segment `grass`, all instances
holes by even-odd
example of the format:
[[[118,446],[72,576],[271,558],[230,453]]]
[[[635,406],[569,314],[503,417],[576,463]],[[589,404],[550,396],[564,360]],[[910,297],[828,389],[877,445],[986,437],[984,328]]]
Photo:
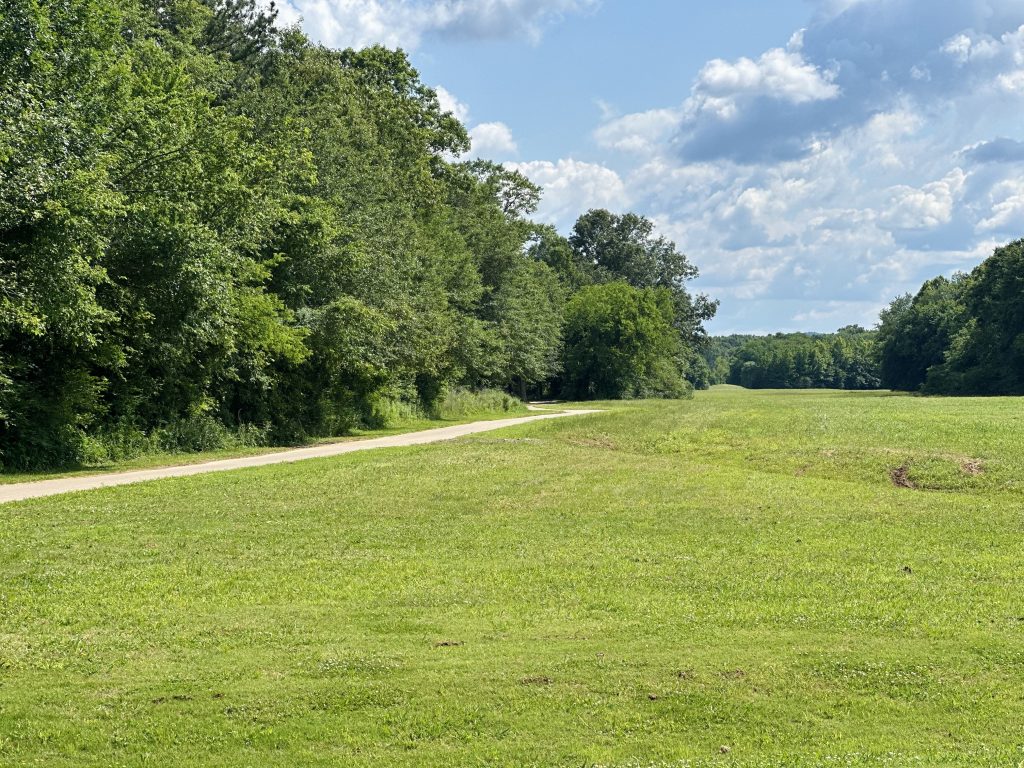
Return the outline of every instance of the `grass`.
[[[281,452],[292,447],[341,443],[358,439],[366,439],[431,429],[477,421],[504,419],[528,415],[525,405],[517,399],[489,390],[478,394],[464,391],[447,394],[434,417],[428,417],[411,408],[402,409],[383,427],[374,429],[354,428],[346,436],[316,439],[299,446],[263,445],[229,447],[213,450],[189,452],[147,452],[121,461],[108,461],[66,469],[47,471],[27,471],[6,469],[0,466],[0,485],[97,474],[203,463],[211,461]]]
[[[1024,564],[1024,409],[1018,399],[930,399],[843,393],[755,393],[719,388],[690,402],[609,404],[605,414],[536,423],[447,444],[392,450],[17,503],[0,510],[0,764],[64,766],[415,766],[489,765],[644,766],[1015,766],[1024,761]],[[916,489],[895,487],[891,473],[897,468]]]

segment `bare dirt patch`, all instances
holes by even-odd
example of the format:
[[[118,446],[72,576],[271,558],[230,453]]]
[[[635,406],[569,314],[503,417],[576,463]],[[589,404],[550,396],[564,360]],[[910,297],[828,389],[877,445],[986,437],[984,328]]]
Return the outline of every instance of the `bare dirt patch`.
[[[616,450],[618,445],[606,435],[599,435],[597,436],[592,436],[573,438],[568,441],[570,444],[582,447],[606,449],[607,450]]]
[[[524,678],[520,681],[523,685],[546,686],[550,685],[554,682],[550,677],[544,676],[533,676]]]
[[[434,648],[447,648],[460,647],[464,645],[463,641],[445,640],[434,643]]]
[[[917,485],[909,478],[909,467],[905,465],[892,469],[889,474],[891,482],[896,487],[913,490],[917,490]]]
[[[961,462],[961,469],[964,474],[971,476],[979,476],[985,473],[984,467],[981,461],[976,459],[971,459]]]

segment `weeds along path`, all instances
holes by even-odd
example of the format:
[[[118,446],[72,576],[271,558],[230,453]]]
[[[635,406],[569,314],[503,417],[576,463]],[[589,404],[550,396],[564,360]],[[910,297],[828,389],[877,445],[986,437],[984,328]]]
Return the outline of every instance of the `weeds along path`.
[[[68,477],[14,484],[0,485],[0,504],[28,499],[176,477],[181,477],[329,457],[360,451],[427,444],[451,440],[461,437],[544,420],[599,413],[599,410],[562,410],[557,412],[534,406],[529,406],[530,411],[544,411],[536,415],[499,420],[483,421],[384,437],[307,447],[260,455],[212,461],[204,463],[102,474]]]

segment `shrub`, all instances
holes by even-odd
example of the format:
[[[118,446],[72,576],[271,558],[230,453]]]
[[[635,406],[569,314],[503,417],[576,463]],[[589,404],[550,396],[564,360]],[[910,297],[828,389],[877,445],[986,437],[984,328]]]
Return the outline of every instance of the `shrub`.
[[[522,410],[522,402],[517,398],[503,391],[492,389],[471,390],[462,388],[455,388],[446,392],[439,402],[435,415],[442,419],[459,419],[478,414],[503,413]]]

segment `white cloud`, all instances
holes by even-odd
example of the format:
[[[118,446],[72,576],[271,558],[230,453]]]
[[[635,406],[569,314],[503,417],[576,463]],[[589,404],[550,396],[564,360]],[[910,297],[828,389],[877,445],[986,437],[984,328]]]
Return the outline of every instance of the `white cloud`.
[[[682,116],[681,111],[674,109],[658,109],[617,117],[611,117],[595,131],[594,138],[598,145],[604,148],[620,151],[640,153],[651,153],[663,146],[665,142],[677,129]]]
[[[1013,179],[1002,182],[992,190],[993,203],[989,215],[978,223],[977,230],[981,232],[1006,232],[1009,236],[1014,237],[1024,234],[1024,181]]]
[[[608,208],[612,210],[622,210],[629,205],[630,199],[624,183],[616,172],[604,166],[570,159],[563,159],[556,162],[542,161],[508,164],[510,168],[519,171],[543,188],[544,192],[538,215],[540,220],[568,229],[580,214],[592,208]]]
[[[469,108],[450,92],[442,86],[437,86],[435,89],[442,112],[448,112],[452,113],[454,117],[463,123],[468,121],[470,114]]]
[[[471,150],[462,157],[462,159],[477,157],[501,161],[512,159],[518,152],[518,146],[508,125],[499,121],[491,121],[473,125],[468,131],[471,142]],[[468,105],[459,100],[456,96],[441,85],[435,88],[441,110],[450,113],[465,125],[470,124],[471,111]]]
[[[1000,58],[1010,60],[1019,65],[1024,63],[1024,24],[1015,30],[1003,33],[998,38],[988,34],[980,34],[972,30],[965,30],[955,35],[945,42],[941,49],[945,53],[954,58],[958,64],[963,65],[970,62],[989,61]]]
[[[470,130],[470,137],[472,141],[472,155],[497,159],[507,159],[518,152],[518,148],[511,131],[507,125],[501,122],[489,122],[480,124]]]
[[[873,326],[877,321],[880,311],[885,307],[884,303],[869,301],[826,301],[814,309],[798,313],[791,318],[795,323],[809,323],[817,326],[838,327],[855,323],[868,327]]]
[[[1000,88],[1005,92],[1012,94],[1024,94],[1024,69],[1023,69],[999,75],[997,81]]]
[[[416,48],[425,36],[478,39],[524,38],[537,42],[546,26],[559,20],[566,14],[584,12],[596,6],[597,0],[281,0],[282,19],[288,21],[303,17],[303,27],[314,39],[334,47],[364,47],[378,42],[390,47]]]
[[[956,168],[943,179],[918,188],[902,186],[892,190],[891,207],[882,217],[885,222],[899,228],[912,229],[921,229],[932,228],[949,223],[953,215],[954,207],[962,197],[967,177],[962,169]]]
[[[757,61],[745,57],[733,62],[717,59],[708,62],[700,72],[694,90],[709,100],[732,99],[741,95],[764,96],[797,104],[837,98],[841,91],[833,81],[834,73],[823,71],[805,61],[799,52],[773,49],[763,54]]]

